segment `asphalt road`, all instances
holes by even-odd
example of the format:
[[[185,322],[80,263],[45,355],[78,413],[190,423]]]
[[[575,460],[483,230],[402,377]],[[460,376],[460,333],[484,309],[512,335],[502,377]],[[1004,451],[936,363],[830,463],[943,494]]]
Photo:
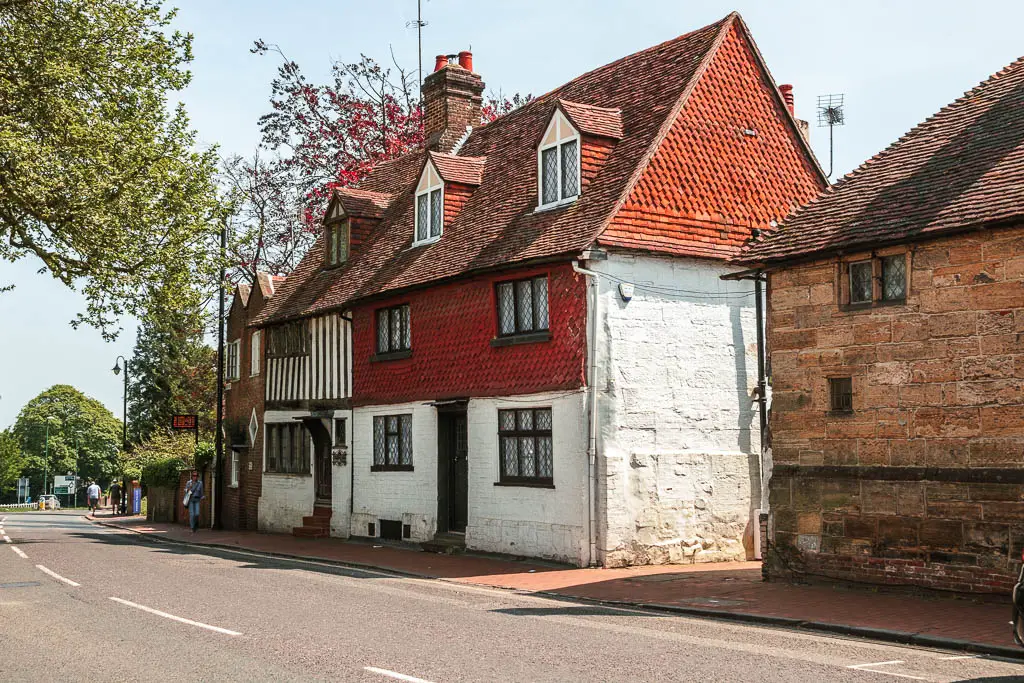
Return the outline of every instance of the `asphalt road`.
[[[1001,681],[1024,680],[1024,663],[731,623],[580,604],[503,591],[247,554],[148,542],[136,535],[94,525],[74,513],[0,514],[0,588],[0,681],[112,680],[175,680],[546,681]]]

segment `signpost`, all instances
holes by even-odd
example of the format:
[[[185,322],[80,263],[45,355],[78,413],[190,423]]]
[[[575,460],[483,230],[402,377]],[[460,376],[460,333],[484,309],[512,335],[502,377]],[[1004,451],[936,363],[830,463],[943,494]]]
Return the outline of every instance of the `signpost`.
[[[177,414],[172,416],[172,429],[179,431],[193,431],[195,435],[195,441],[198,446],[198,436],[199,430],[198,419],[198,415],[194,414]]]
[[[27,502],[30,496],[29,481],[28,477],[20,477],[17,482],[17,502],[20,503]]]

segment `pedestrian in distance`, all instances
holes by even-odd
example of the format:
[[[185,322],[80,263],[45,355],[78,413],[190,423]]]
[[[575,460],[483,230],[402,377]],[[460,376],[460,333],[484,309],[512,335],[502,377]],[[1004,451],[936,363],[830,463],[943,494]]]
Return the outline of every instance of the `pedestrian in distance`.
[[[203,483],[199,478],[198,472],[194,471],[191,474],[191,480],[185,485],[185,495],[183,501],[188,510],[191,533],[195,533],[198,527],[200,512],[200,502],[205,498]]]
[[[99,499],[101,494],[101,490],[98,484],[94,481],[90,483],[87,489],[87,496],[89,509],[94,515],[99,506]]]
[[[112,515],[113,516],[117,514],[119,505],[121,500],[121,488],[115,479],[110,488],[109,493]]]

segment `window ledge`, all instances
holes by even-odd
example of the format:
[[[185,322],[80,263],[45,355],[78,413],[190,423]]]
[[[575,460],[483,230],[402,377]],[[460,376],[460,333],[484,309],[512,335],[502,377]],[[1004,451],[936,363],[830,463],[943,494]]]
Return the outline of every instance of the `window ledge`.
[[[513,487],[541,488],[546,489],[556,489],[554,483],[543,480],[539,480],[537,481],[500,481],[494,482],[494,486]]]
[[[416,248],[424,246],[428,246],[437,242],[441,239],[441,235],[437,235],[439,236],[429,238],[421,241],[413,241],[411,248]]]
[[[572,204],[578,199],[580,195],[575,195],[575,196],[563,199],[553,203],[541,205],[539,205],[535,208],[534,213],[540,213],[560,208]]]
[[[380,353],[374,354],[371,358],[371,362],[382,362],[410,358],[412,355],[412,350],[410,349],[405,350],[385,353]]]
[[[263,475],[271,475],[276,477],[289,478],[301,478],[312,477],[312,473],[296,473],[278,472],[274,471],[264,470]]]
[[[849,417],[854,416],[855,412],[852,408],[847,410],[830,410],[826,411],[826,416],[831,417]]]
[[[841,311],[850,312],[870,311],[875,308],[906,305],[906,298],[901,299],[897,299],[879,300],[871,302],[842,304],[838,307]]]
[[[371,472],[410,472],[414,471],[414,465],[371,465]]]
[[[523,344],[546,342],[550,340],[551,336],[550,330],[528,333],[496,337],[489,342],[492,347],[502,347]]]

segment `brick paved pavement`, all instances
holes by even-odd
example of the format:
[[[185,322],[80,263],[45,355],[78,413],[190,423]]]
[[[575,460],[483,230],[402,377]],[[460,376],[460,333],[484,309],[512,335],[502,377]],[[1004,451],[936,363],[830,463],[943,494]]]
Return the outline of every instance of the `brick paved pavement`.
[[[996,602],[946,594],[916,595],[882,591],[874,588],[762,583],[759,562],[634,567],[621,569],[579,569],[557,565],[472,555],[443,555],[421,552],[417,549],[331,539],[302,539],[286,535],[251,532],[202,530],[193,536],[185,526],[148,522],[142,517],[116,518],[101,514],[97,520],[172,541],[211,545],[386,569],[417,576],[583,599],[671,608],[735,618],[745,615],[815,623],[802,625],[842,631],[847,627],[893,631],[996,647],[1007,647],[1024,654],[1014,645],[1008,624],[1010,613],[1009,598]],[[881,637],[893,640],[891,632]]]

